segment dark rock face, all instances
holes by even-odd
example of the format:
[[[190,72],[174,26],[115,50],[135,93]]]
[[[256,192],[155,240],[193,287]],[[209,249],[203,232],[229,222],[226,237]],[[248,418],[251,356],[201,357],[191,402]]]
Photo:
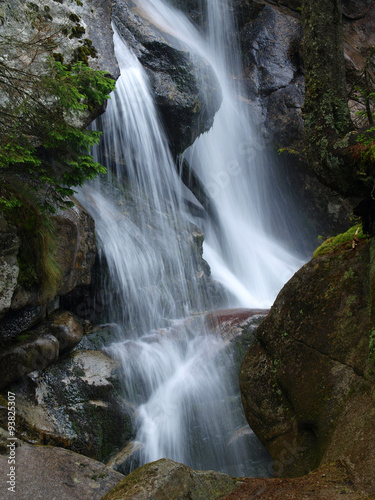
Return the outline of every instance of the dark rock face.
[[[239,32],[244,70],[244,83],[250,99],[250,109],[258,126],[265,127],[272,137],[273,147],[297,151],[303,150],[303,136],[304,124],[302,116],[302,107],[304,103],[304,61],[302,45],[301,12],[301,0],[288,0],[279,2],[265,1],[241,0],[235,4],[239,21]],[[341,195],[336,194],[340,187],[340,182],[328,188],[318,181],[314,172],[294,154],[287,156],[288,165],[287,176],[291,188],[305,205],[303,209],[317,234],[330,234],[342,231],[348,227],[349,216],[354,206]],[[370,8],[371,1],[353,2],[343,1],[343,22],[346,74],[349,85],[353,84],[362,68],[369,50],[374,43],[375,23],[375,10]],[[351,100],[349,104],[354,119],[358,106]]]
[[[240,41],[243,54],[244,76],[245,87],[250,98],[253,102],[255,116],[272,134],[274,143],[279,147],[295,146],[301,140],[303,131],[303,123],[301,110],[304,99],[304,83],[301,71],[300,49],[302,38],[302,32],[300,22],[292,17],[269,6],[253,8],[246,18],[247,20],[240,32]]]
[[[76,289],[75,301],[79,304],[83,299],[90,285],[96,253],[95,227],[93,219],[79,203],[75,202],[74,207],[60,212],[54,216],[56,222],[57,246],[58,263],[62,272],[61,281],[57,289],[57,296],[51,300],[42,298],[40,291],[34,286],[30,289],[13,282],[18,276],[17,258],[19,243],[19,238],[13,228],[7,237],[7,246],[8,250],[4,250],[3,262],[0,256],[0,273],[3,268],[3,279],[0,280],[3,284],[3,317],[0,322],[0,345],[15,340],[19,334],[32,328],[45,319],[46,315],[50,314],[59,307],[59,296],[63,296]],[[13,274],[8,274],[10,269]],[[10,279],[5,279],[6,275]],[[4,306],[8,305],[8,309]]]
[[[303,136],[304,124],[302,116],[302,107],[304,103],[304,84],[302,42],[302,30],[300,20],[295,17],[295,12],[248,0],[240,2],[237,6],[240,30],[239,34],[243,65],[243,79],[253,119],[257,126],[264,127],[269,135],[271,144],[274,149],[285,148],[295,151],[303,150]],[[349,218],[352,208],[349,203],[319,182],[311,168],[301,162],[297,156],[284,153],[275,161],[280,163],[284,155],[286,167],[282,167],[284,181],[302,205],[313,234],[330,234],[344,230],[348,227]]]
[[[16,229],[8,225],[2,214],[0,214],[0,318],[6,314],[10,307],[13,294],[16,288],[19,269],[17,258],[20,242]]]
[[[114,22],[119,32],[133,50],[146,70],[150,80],[156,103],[162,115],[171,143],[171,147],[174,153],[180,153],[193,143],[196,138],[211,127],[213,118],[221,103],[221,91],[215,75],[210,65],[202,58],[189,53],[182,43],[169,34],[162,31],[144,18],[131,0],[115,0],[113,15]]]
[[[61,354],[70,350],[82,340],[83,331],[81,326],[71,313],[64,311],[60,311],[34,329],[17,337],[16,343],[12,343],[0,352],[0,389],[4,387],[28,373],[45,368],[56,362]],[[41,320],[40,307],[38,308],[29,308],[23,309],[19,319],[28,320],[28,325],[32,327],[32,319],[36,323]],[[9,331],[5,332],[15,334],[15,329],[17,326],[16,335],[22,331],[22,324],[25,330],[25,323],[21,323],[21,326],[15,322],[16,317],[15,315],[9,323]],[[29,316],[25,313],[30,312]],[[5,330],[6,324],[3,326]]]
[[[58,262],[63,271],[62,277],[62,281],[58,289],[58,295],[64,295],[71,291],[75,288],[90,285],[92,269],[95,261],[96,250],[95,227],[94,221],[85,209],[76,201],[74,207],[59,212],[56,216],[58,240],[57,244],[59,249],[58,256]]]
[[[269,314],[259,327],[256,334],[257,338],[243,361],[240,374],[241,393],[247,419],[251,427],[275,459],[275,474],[281,476],[301,475],[323,463],[335,459],[346,460],[356,480],[369,492],[375,493],[374,475],[375,461],[368,458],[374,456],[374,420],[371,416],[375,411],[373,396],[374,370],[374,357],[372,319],[373,310],[372,291],[374,286],[372,260],[373,244],[363,241],[355,250],[347,249],[314,259],[303,267],[283,288]],[[364,445],[369,450],[363,454]]]

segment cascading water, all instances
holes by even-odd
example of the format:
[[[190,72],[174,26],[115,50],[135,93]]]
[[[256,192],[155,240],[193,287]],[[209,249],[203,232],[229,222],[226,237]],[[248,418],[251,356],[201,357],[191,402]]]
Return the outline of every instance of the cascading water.
[[[303,263],[295,249],[285,247],[276,236],[282,236],[284,240],[294,243],[298,240],[296,225],[292,230],[287,211],[283,210],[284,201],[272,173],[272,166],[264,150],[264,138],[254,130],[248,111],[245,99],[241,98],[242,90],[237,78],[241,73],[239,50],[233,35],[236,31],[232,10],[228,1],[207,0],[207,17],[208,31],[207,40],[203,40],[183,15],[160,0],[141,0],[140,5],[155,22],[165,30],[183,41],[209,61],[213,67],[220,83],[223,95],[223,102],[210,131],[199,138],[184,154],[190,166],[202,181],[210,197],[210,201],[216,215],[214,223],[209,221],[205,226],[205,258],[209,263],[214,277],[231,293],[231,304],[264,309],[271,306],[278,292],[285,283]]]
[[[105,133],[97,155],[111,174],[107,180],[86,186],[81,193],[81,200],[95,218],[100,249],[109,277],[112,300],[108,319],[121,324],[125,337],[109,347],[109,351],[122,362],[126,395],[137,410],[136,420],[138,451],[134,466],[166,456],[198,469],[216,469],[235,475],[268,475],[269,461],[254,437],[235,439],[236,432],[245,423],[235,385],[236,375],[222,339],[206,331],[202,317],[187,318],[193,310],[198,311],[207,304],[198,285],[193,245],[189,240],[191,226],[184,217],[184,188],[177,175],[150,92],[146,75],[136,58],[115,33],[115,48],[121,71],[117,86],[100,126]],[[204,40],[184,16],[159,0],[140,0],[138,6],[152,22],[182,41],[212,64],[222,87],[223,103],[211,130],[198,139],[185,153],[185,158],[201,179],[209,193],[217,215],[215,223],[207,223],[205,254],[217,279],[223,283],[239,304],[256,308],[269,306],[280,288],[301,263],[270,235],[269,227],[275,204],[266,199],[265,191],[269,188],[268,167],[259,154],[254,158],[253,152],[259,149],[247,115],[238,98],[239,90],[227,75],[239,73],[238,57],[227,51],[233,29],[229,7],[224,1],[208,0],[208,41]],[[281,215],[277,220],[281,226],[283,219]]]
[[[102,256],[109,274],[112,300],[108,319],[122,324],[125,338],[109,346],[108,351],[123,363],[125,392],[130,404],[138,409],[136,419],[138,454],[132,457],[126,469],[163,457],[167,457],[199,469],[214,469],[237,475],[267,475],[268,458],[253,435],[235,436],[236,431],[246,423],[241,412],[235,373],[223,339],[206,331],[203,317],[186,318],[194,310],[202,310],[203,301],[197,280],[193,245],[191,241],[192,225],[184,216],[180,201],[184,189],[170,155],[151,95],[146,75],[137,59],[115,33],[115,49],[121,72],[117,87],[101,120],[103,139],[96,155],[110,173],[108,178],[86,186],[81,192],[80,199],[94,217]]]

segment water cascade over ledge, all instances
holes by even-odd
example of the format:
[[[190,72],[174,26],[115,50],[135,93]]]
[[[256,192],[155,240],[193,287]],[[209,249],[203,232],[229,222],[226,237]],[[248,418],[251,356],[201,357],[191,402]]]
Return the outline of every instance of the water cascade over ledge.
[[[195,312],[209,308],[210,302],[202,288],[196,245],[192,236],[195,230],[183,201],[191,196],[179,178],[152,97],[147,76],[139,62],[116,32],[115,48],[121,74],[107,110],[96,125],[103,130],[102,143],[95,153],[108,170],[108,177],[87,185],[80,191],[80,200],[94,217],[106,283],[108,303],[106,320],[118,323],[121,333],[118,340],[107,349],[123,363],[125,396],[136,409],[136,453],[129,462],[128,469],[165,456],[197,469],[213,469],[236,475],[268,475],[270,471],[268,458],[253,434],[241,436],[240,429],[246,425],[238,395],[237,378],[227,346],[221,337],[206,330],[203,317]],[[204,40],[184,16],[159,0],[140,0],[139,6],[155,24],[175,36],[212,64],[221,84],[224,99],[211,130],[198,139],[185,153],[185,159],[200,177],[208,192],[217,217],[214,221],[207,220],[204,227],[206,234],[205,255],[211,266],[213,276],[225,286],[233,302],[246,307],[268,307],[283,284],[302,263],[267,232],[267,164],[257,164],[260,156],[254,156],[254,138],[248,117],[234,96],[238,89],[229,81],[228,72],[239,68],[229,66],[226,36],[234,26],[217,22],[231,13],[212,10],[218,2],[210,2],[208,40]]]
[[[271,141],[256,130],[256,124],[252,124],[244,94],[238,79],[241,73],[240,54],[234,34],[236,30],[232,8],[228,0],[221,1],[207,0],[207,36],[203,39],[185,16],[161,0],[141,0],[140,5],[151,19],[166,32],[171,33],[210,62],[219,80],[223,95],[223,102],[210,131],[202,135],[183,155],[201,180],[209,196],[215,219],[205,224],[205,257],[211,268],[213,277],[223,284],[230,294],[230,304],[246,307],[263,308],[270,307],[280,289],[303,263],[298,250],[298,229],[296,223],[291,220],[284,196],[280,191],[272,162],[268,156],[266,145]]]

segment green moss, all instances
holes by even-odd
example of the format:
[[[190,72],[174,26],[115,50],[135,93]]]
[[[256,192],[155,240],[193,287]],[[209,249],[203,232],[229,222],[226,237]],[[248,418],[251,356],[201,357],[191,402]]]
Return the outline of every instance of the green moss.
[[[96,58],[97,56],[97,52],[91,40],[86,38],[86,39],[82,40],[82,45],[76,49],[75,49],[73,57],[73,62],[82,62],[87,65],[88,65],[88,57]]]
[[[80,435],[80,432],[81,430],[79,426],[75,421],[71,421],[71,426],[74,432],[78,435]]]
[[[69,37],[70,39],[75,38],[81,38],[85,33],[85,29],[83,26],[80,25],[72,27],[70,36]]]
[[[18,336],[16,339],[17,342],[23,342],[31,340],[34,334],[34,332],[26,332],[28,333],[24,333]]]
[[[317,257],[331,254],[336,252],[340,252],[344,250],[349,250],[352,248],[352,244],[354,236],[359,240],[367,239],[369,237],[363,233],[362,226],[355,225],[346,232],[338,235],[334,237],[329,238],[319,247],[318,247],[314,253],[313,258]],[[358,226],[359,228],[358,232],[355,236]],[[348,278],[349,274],[345,277]]]
[[[69,18],[72,22],[79,23],[80,19],[79,16],[74,13],[70,13],[69,16]]]
[[[55,221],[49,214],[41,212],[38,206],[38,194],[32,191],[25,185],[17,183],[13,180],[6,181],[2,179],[0,183],[0,196],[2,200],[11,200],[15,199],[20,202],[16,204],[7,203],[2,205],[3,214],[8,223],[16,227],[21,240],[18,256],[19,272],[18,283],[28,289],[37,286],[40,292],[40,299],[50,299],[55,295],[61,278],[61,271],[59,267],[56,252],[56,246],[57,236],[55,232]]]
[[[375,330],[374,327],[371,331],[369,339],[369,359],[374,365],[375,363]]]

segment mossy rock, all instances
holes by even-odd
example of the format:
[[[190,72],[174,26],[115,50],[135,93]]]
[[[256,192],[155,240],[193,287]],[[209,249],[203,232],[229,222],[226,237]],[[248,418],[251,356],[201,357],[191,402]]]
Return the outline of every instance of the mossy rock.
[[[325,240],[323,244],[315,250],[313,258],[340,252],[344,250],[352,249],[356,247],[359,241],[363,240],[368,239],[368,235],[364,234],[363,231],[362,225],[355,225],[345,232]]]
[[[275,463],[275,474],[279,476],[297,476],[305,473],[327,460],[345,459],[350,464],[350,468],[366,486],[374,489],[375,461],[367,459],[373,452],[363,453],[364,444],[372,451],[375,445],[371,437],[374,432],[375,399],[372,394],[374,378],[373,368],[373,331],[375,278],[374,255],[374,241],[363,238],[353,250],[350,245],[357,228],[353,228],[327,247],[328,252],[313,259],[299,270],[280,292],[269,314],[260,325],[256,333],[257,338],[251,347],[241,367],[240,380],[242,399],[249,424],[271,454]]]
[[[195,471],[182,464],[164,458],[157,461],[149,463],[135,470],[108,493],[103,498],[103,500],[125,500],[129,499],[150,500],[183,500],[187,499],[194,500],[214,500],[219,499],[233,491],[236,485],[236,480],[222,473],[211,471]]]

